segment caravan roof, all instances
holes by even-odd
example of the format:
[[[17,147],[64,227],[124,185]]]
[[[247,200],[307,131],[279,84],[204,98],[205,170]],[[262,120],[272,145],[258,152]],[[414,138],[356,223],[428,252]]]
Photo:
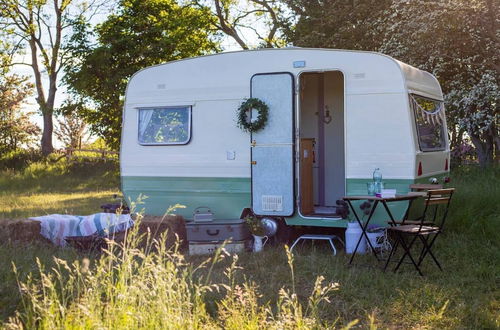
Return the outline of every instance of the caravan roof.
[[[259,72],[291,72],[297,75],[302,72],[324,70],[341,70],[346,78],[345,94],[401,93],[410,92],[436,99],[442,100],[442,94],[438,81],[430,74],[382,54],[374,52],[339,50],[300,48],[283,48],[281,49],[266,49],[247,51],[228,52],[175,61],[146,68],[138,72],[131,78],[127,90],[126,105],[146,106],[161,101],[163,105],[174,104],[191,104],[197,100],[240,99],[249,96],[249,78]]]

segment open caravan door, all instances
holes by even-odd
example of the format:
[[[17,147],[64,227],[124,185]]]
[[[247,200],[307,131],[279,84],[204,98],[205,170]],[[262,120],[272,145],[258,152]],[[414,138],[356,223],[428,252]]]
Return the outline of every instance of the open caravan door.
[[[252,164],[251,168],[252,208],[254,213],[258,215],[291,216],[294,212],[294,128],[294,77],[289,73],[255,74],[251,80],[251,97],[260,99],[268,105],[269,109],[268,121],[263,129],[251,134],[251,158]]]

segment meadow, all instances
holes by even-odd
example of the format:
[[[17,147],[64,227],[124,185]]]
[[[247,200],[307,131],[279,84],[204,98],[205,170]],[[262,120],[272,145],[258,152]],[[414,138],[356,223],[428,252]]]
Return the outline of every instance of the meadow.
[[[457,187],[445,233],[436,243],[435,250],[445,270],[441,272],[428,260],[424,264],[425,277],[419,277],[409,264],[400,273],[382,272],[373,257],[361,256],[352,267],[347,265],[348,256],[342,253],[335,256],[323,245],[305,245],[292,256],[283,246],[267,246],[262,253],[243,253],[235,257],[221,253],[213,258],[184,256],[183,251],[163,249],[161,243],[157,249],[143,250],[135,249],[133,238],[124,247],[112,246],[112,251],[98,255],[79,253],[71,249],[59,249],[43,243],[23,244],[11,243],[4,237],[0,246],[0,323],[3,327],[76,328],[149,328],[153,327],[182,328],[330,328],[334,327],[391,328],[462,328],[471,329],[500,327],[500,234],[500,171],[498,167],[485,170],[469,166],[453,169],[450,186]],[[56,212],[79,214],[96,213],[100,204],[113,201],[113,195],[119,193],[119,179],[116,166],[112,163],[92,164],[41,164],[34,164],[19,172],[3,171],[0,178],[0,221]]]

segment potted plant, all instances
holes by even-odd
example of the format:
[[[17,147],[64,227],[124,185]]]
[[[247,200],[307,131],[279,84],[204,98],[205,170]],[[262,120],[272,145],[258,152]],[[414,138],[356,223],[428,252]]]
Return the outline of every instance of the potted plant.
[[[268,237],[265,234],[260,218],[254,215],[249,215],[244,218],[246,223],[247,223],[249,230],[252,235],[254,239],[253,250],[254,252],[258,252],[262,251],[264,245],[267,241]],[[266,241],[263,241],[265,237]]]

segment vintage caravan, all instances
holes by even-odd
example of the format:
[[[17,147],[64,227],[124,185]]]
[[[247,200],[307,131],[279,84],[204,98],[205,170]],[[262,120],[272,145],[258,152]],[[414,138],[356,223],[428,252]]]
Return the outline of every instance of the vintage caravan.
[[[346,221],[335,214],[336,201],[346,195],[367,194],[367,185],[375,168],[380,168],[385,186],[406,194],[411,183],[426,182],[431,178],[442,176],[448,172],[449,150],[442,94],[438,81],[430,74],[379,53],[321,49],[287,48],[223,53],[176,61],[143,69],[130,78],[126,93],[123,117],[123,130],[120,153],[122,190],[127,199],[135,200],[141,194],[148,196],[144,205],[146,213],[160,215],[170,206],[179,203],[187,207],[176,211],[189,219],[197,206],[209,206],[218,219],[237,219],[245,208],[251,208],[256,214],[284,219],[288,225],[346,227]],[[249,133],[238,127],[238,108],[248,98],[260,99],[268,108],[267,119],[260,130]],[[406,204],[391,203],[395,215],[400,215]],[[375,215],[381,221],[387,217],[378,209]],[[252,109],[252,120],[259,119],[259,114]]]

